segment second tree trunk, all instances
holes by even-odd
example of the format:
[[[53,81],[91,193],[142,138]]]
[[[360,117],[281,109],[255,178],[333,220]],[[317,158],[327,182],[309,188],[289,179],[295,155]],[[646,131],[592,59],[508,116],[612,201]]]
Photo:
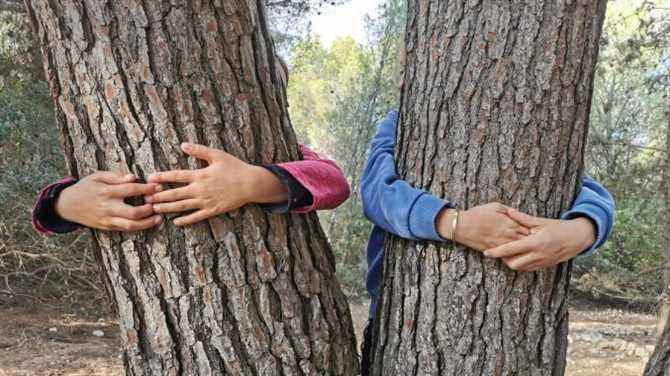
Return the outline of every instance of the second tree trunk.
[[[462,209],[497,200],[534,215],[555,218],[568,209],[580,186],[595,66],[606,1],[521,1],[501,2],[410,0],[406,37],[407,61],[398,132],[397,166],[400,174],[412,184],[458,203]],[[478,252],[460,247],[452,251],[448,244],[407,241],[391,237],[387,242],[383,285],[376,319],[373,375],[560,375],[564,373],[567,343],[569,263],[534,273],[515,273],[498,261],[486,259]]]

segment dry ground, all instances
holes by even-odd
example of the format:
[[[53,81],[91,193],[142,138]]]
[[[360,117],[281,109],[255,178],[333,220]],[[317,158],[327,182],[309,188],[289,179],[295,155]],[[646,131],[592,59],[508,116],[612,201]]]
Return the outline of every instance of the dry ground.
[[[116,323],[108,318],[92,319],[60,310],[36,309],[0,306],[0,376],[47,375],[51,376],[72,375],[99,375],[110,376],[123,374],[118,348],[118,337]],[[640,376],[654,343],[654,316],[609,309],[571,311],[570,340],[567,375],[576,376]],[[360,338],[367,313],[367,303],[358,303],[351,306],[357,334]],[[95,330],[103,331],[104,336],[99,337],[92,335]]]

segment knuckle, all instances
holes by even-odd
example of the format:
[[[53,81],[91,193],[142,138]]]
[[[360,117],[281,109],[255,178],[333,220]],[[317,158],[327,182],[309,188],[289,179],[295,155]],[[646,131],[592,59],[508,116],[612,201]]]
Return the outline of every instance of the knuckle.
[[[112,191],[113,192],[111,188],[105,185],[99,188],[101,189],[99,191],[100,195],[108,197],[112,195]]]
[[[137,208],[132,208],[134,209],[130,209],[129,214],[130,218],[133,219],[138,219],[142,217],[143,213],[141,209]]]
[[[211,175],[208,168],[204,168],[196,171],[194,171],[192,175],[195,180],[202,180],[210,178]]]
[[[205,196],[206,192],[206,190],[204,186],[200,184],[194,184],[194,186],[192,188],[193,192],[195,195],[200,197]]]
[[[116,195],[116,196],[125,198],[126,197],[132,196],[132,188],[127,186],[118,187],[118,188],[110,191],[110,195]]]
[[[103,228],[108,229],[113,227],[113,225],[112,221],[109,220],[109,218],[104,217],[99,220],[99,225]]]
[[[541,240],[537,239],[530,239],[528,243],[528,248],[533,251],[541,250],[543,247],[543,243]]]

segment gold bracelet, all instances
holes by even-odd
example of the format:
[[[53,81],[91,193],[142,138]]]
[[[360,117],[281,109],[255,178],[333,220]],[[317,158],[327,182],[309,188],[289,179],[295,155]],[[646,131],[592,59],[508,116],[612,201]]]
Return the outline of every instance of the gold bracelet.
[[[459,217],[459,211],[458,209],[454,209],[455,211],[454,218],[452,222],[452,249],[456,248],[455,247],[456,237],[456,233]]]

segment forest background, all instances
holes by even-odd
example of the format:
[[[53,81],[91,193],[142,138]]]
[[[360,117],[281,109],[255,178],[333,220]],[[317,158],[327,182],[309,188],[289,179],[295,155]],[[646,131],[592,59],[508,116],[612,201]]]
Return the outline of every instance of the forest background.
[[[586,155],[586,172],[605,185],[614,196],[617,204],[615,228],[608,242],[592,256],[576,258],[572,274],[573,304],[590,303],[654,315],[668,299],[664,291],[664,273],[670,241],[669,167],[670,133],[670,1],[612,0],[608,6],[595,82]],[[380,120],[398,104],[400,73],[398,58],[405,26],[404,0],[380,0],[378,8],[365,21],[365,40],[343,37],[325,43],[313,32],[315,15],[352,4],[346,1],[301,0],[267,1],[276,46],[291,68],[288,90],[289,113],[300,140],[339,162],[352,187],[352,197],[338,209],[319,214],[336,256],[338,276],[352,305],[364,306],[367,299],[364,286],[366,241],[372,226],[363,215],[358,187],[368,146]],[[108,317],[108,306],[96,264],[90,234],[83,230],[67,236],[45,237],[32,230],[31,212],[37,193],[44,186],[67,175],[53,115],[53,105],[43,73],[41,53],[18,1],[0,1],[0,307],[50,307],[92,317]],[[647,333],[646,345],[653,343],[653,333]],[[359,308],[362,313],[358,321],[365,320],[365,308]]]

